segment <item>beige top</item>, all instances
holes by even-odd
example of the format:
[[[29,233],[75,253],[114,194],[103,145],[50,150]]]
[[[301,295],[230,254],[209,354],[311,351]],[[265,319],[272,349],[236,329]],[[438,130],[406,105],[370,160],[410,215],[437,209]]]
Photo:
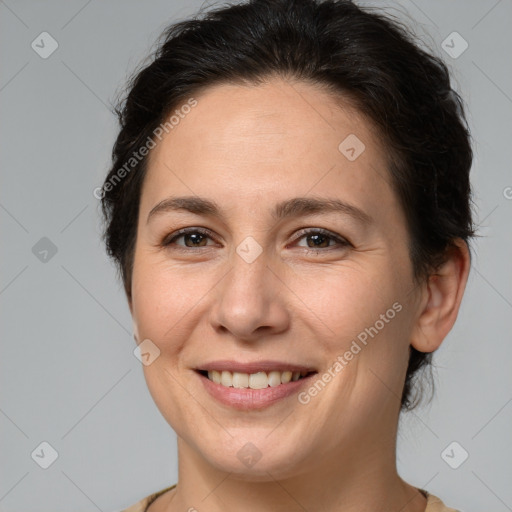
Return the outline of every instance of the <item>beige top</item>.
[[[445,506],[443,502],[437,497],[420,488],[419,490],[427,499],[427,504],[425,512],[460,512],[460,511]],[[144,498],[135,504],[120,512],[145,512],[151,503],[156,500],[159,496],[176,487],[176,484],[148,496]]]

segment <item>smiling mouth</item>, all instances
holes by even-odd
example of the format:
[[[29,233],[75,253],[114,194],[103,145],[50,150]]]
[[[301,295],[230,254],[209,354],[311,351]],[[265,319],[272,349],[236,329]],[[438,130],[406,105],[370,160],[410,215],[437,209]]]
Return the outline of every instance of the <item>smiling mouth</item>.
[[[203,370],[196,370],[202,375],[211,381],[224,387],[242,389],[264,389],[268,387],[277,387],[283,384],[287,384],[291,382],[300,380],[317,373],[316,371],[272,371],[266,372],[262,371],[250,374],[241,372],[221,371],[213,370],[209,371]]]

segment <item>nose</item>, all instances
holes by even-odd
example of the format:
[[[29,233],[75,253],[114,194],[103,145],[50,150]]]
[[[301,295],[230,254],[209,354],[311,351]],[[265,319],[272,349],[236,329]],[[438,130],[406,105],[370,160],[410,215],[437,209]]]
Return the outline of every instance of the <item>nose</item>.
[[[284,331],[289,327],[290,313],[287,306],[286,296],[288,289],[276,270],[271,267],[265,253],[264,251],[251,263],[243,259],[238,253],[234,253],[231,259],[231,269],[216,288],[216,299],[211,311],[211,323],[215,330],[222,334],[228,332],[239,341],[254,342],[261,338],[280,333]]]

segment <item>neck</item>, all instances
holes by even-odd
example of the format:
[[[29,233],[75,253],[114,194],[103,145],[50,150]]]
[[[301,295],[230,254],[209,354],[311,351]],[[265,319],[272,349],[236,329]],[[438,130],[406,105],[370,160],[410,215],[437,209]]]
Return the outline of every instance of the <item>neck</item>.
[[[357,451],[345,448],[331,454],[329,459],[323,457],[321,461],[312,461],[305,464],[304,471],[282,478],[273,475],[270,469],[266,480],[249,481],[233,473],[225,473],[212,466],[196,450],[178,437],[179,484],[175,491],[169,511],[203,509],[213,512],[223,512],[227,510],[243,510],[247,512],[261,512],[271,510],[293,512],[303,512],[307,510],[321,510],[327,512],[373,512],[383,510],[399,510],[403,512],[424,512],[427,500],[419,491],[402,480],[396,471],[396,437],[390,436],[387,443],[381,441],[372,443],[362,440],[354,440],[353,446],[358,446]]]

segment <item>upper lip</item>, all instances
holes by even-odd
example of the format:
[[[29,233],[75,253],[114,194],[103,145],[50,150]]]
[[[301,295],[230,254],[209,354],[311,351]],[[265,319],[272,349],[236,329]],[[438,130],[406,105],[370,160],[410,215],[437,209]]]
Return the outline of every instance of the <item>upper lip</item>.
[[[276,371],[290,371],[295,372],[300,371],[315,372],[316,370],[310,366],[280,361],[276,361],[266,360],[250,362],[239,362],[232,360],[220,360],[202,364],[195,369],[199,371],[211,371],[215,370],[220,371],[226,371],[251,374],[263,371],[265,372]]]

